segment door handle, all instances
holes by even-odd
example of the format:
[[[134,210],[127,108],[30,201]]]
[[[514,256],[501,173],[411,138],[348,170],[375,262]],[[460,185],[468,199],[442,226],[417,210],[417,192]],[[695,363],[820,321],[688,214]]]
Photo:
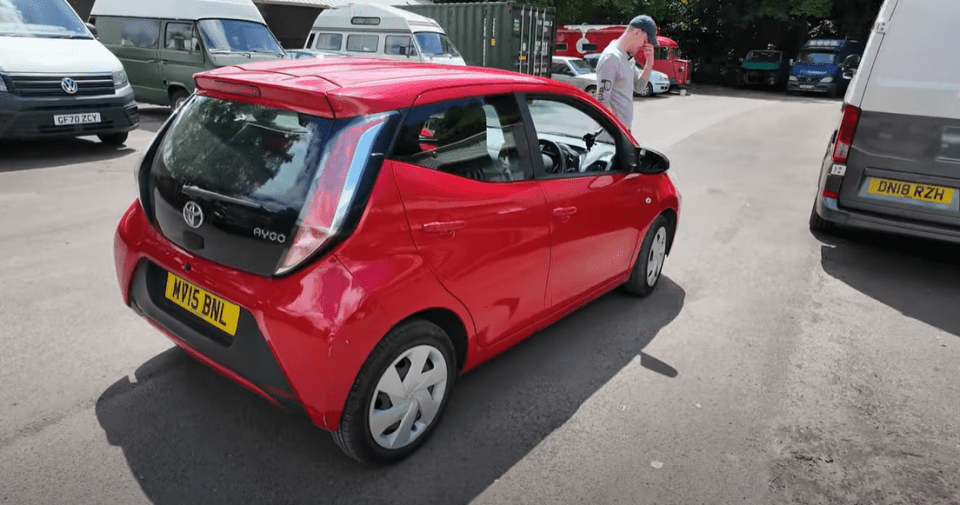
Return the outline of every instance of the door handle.
[[[563,218],[571,216],[577,212],[577,207],[561,207],[553,209],[553,214],[557,217]]]
[[[434,222],[422,224],[422,231],[429,233],[452,234],[456,231],[466,227],[466,223],[460,219],[456,221]]]

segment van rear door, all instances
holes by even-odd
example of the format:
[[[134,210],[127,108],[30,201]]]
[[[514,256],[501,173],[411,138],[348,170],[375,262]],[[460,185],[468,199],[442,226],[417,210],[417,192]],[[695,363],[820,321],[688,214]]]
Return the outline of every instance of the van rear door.
[[[960,35],[953,28],[953,22],[960,20],[960,9],[955,0],[937,0],[900,4],[895,0],[887,0],[875,25],[860,69],[847,96],[850,105],[860,107],[860,116],[851,145],[838,203],[841,207],[947,226],[960,226],[960,102],[956,98],[960,92],[960,80],[951,53],[960,42]]]

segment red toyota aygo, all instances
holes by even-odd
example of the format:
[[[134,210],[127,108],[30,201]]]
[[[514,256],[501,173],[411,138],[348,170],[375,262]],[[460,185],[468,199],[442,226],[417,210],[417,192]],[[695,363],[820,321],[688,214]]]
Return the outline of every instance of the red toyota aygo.
[[[637,146],[629,130],[591,96],[557,81],[498,70],[351,58],[323,58],[226,67],[195,75],[197,93],[160,128],[136,171],[140,197],[124,214],[115,237],[115,263],[124,302],[195,358],[281,407],[305,412],[316,425],[330,432],[346,454],[365,463],[390,463],[407,456],[423,444],[440,419],[457,377],[617,286],[639,296],[654,291],[677,228],[680,200],[663,155]]]

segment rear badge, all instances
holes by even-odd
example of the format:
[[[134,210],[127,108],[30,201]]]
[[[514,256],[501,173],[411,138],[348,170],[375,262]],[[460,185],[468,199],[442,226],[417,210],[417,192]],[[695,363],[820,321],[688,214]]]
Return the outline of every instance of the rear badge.
[[[254,236],[274,242],[283,244],[286,240],[286,235],[274,232],[257,227],[253,232]]]
[[[197,228],[201,226],[203,222],[203,212],[199,205],[196,202],[190,201],[184,206],[182,213],[185,221],[191,228]]]

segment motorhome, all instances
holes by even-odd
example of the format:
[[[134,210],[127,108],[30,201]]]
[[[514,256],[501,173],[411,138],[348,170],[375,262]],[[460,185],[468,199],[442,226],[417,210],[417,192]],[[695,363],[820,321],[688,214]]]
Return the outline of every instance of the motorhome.
[[[325,10],[318,15],[305,44],[305,48],[339,52],[354,56],[366,56],[458,65],[465,65],[464,60],[441,26],[433,19],[394,7],[378,5],[355,5]]]
[[[194,90],[193,74],[214,68],[258,61],[274,61],[285,57],[284,51],[266,25],[260,12],[250,0],[97,0],[91,11],[91,21],[96,27],[100,41],[118,57],[123,64],[139,102],[179,108]]]
[[[906,241],[924,238],[960,243],[960,75],[953,64],[955,48],[960,44],[960,33],[955,28],[960,21],[960,5],[954,0],[885,0],[844,99],[843,111],[821,166],[819,184],[810,218],[810,229],[822,231],[849,228],[865,229],[903,235]],[[846,73],[852,73],[858,54],[838,63]]]
[[[45,138],[96,135],[105,143],[122,144],[127,140],[128,132],[139,126],[138,108],[121,63],[96,39],[65,0],[0,0],[0,139]]]

